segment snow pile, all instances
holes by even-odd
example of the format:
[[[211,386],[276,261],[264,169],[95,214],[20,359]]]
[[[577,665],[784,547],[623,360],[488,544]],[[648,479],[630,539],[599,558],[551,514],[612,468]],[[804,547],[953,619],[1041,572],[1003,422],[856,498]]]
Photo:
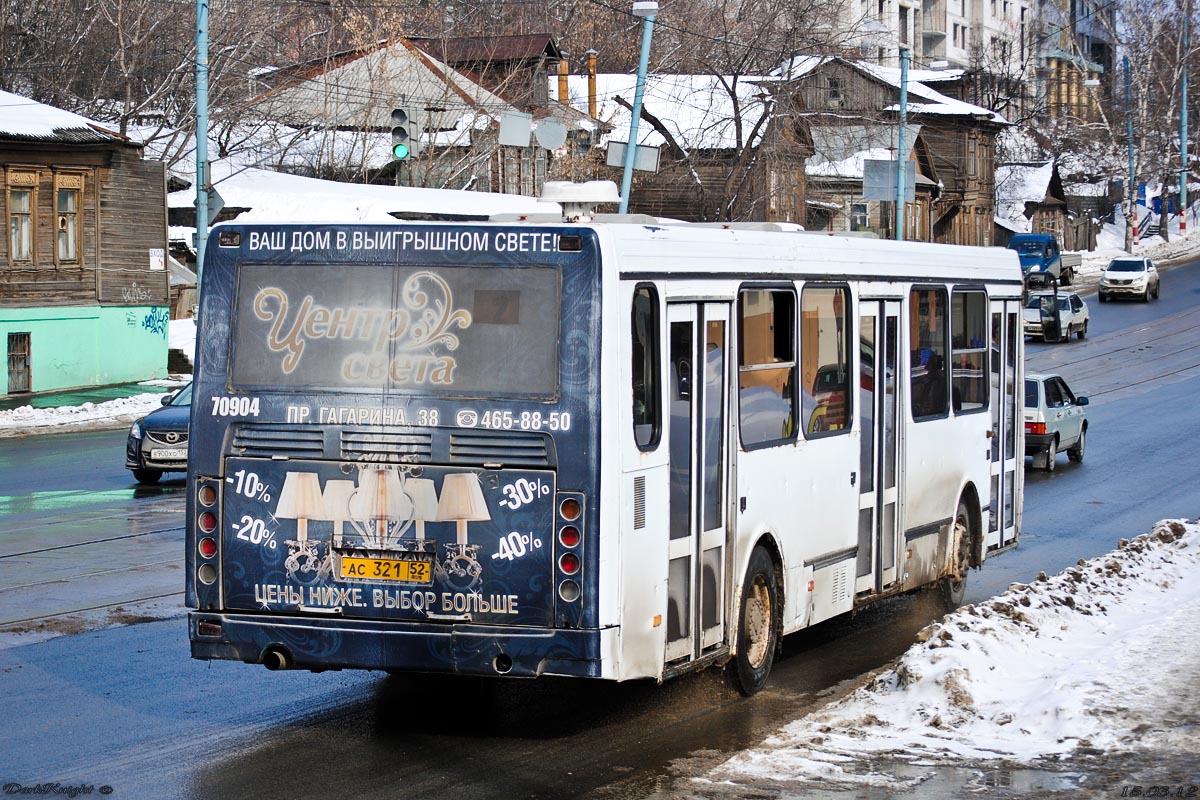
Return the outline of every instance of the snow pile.
[[[1194,621],[1200,613],[1200,523],[1164,520],[1149,533],[1121,544],[1118,550],[1070,568],[1050,579],[1043,574],[1032,585],[1014,584],[1006,593],[977,605],[965,607],[926,627],[896,665],[839,701],[793,723],[759,747],[736,756],[703,779],[720,782],[769,778],[778,781],[831,781],[855,784],[895,784],[904,780],[879,772],[877,760],[908,763],[910,767],[967,760],[1013,760],[1027,763],[1036,759],[1143,750],[1194,752],[1200,747],[1200,719],[1170,718],[1172,708],[1195,714],[1200,705],[1200,647]]]
[[[97,429],[101,427],[116,427],[121,423],[130,423],[160,407],[163,395],[159,393],[144,393],[128,397],[115,399],[99,403],[86,402],[81,405],[46,408],[23,406],[12,410],[0,411],[0,438],[30,433],[43,433],[52,427],[64,430]]]
[[[168,348],[182,352],[190,364],[193,362],[196,342],[196,324],[193,318],[175,319],[169,321],[168,340]]]

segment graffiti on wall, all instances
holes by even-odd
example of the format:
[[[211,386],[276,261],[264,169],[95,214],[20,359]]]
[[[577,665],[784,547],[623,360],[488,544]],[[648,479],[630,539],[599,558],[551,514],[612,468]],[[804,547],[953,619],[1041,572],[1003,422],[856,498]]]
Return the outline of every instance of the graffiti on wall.
[[[167,334],[169,318],[169,314],[168,310],[164,308],[150,310],[142,319],[142,328],[145,330],[166,338]]]

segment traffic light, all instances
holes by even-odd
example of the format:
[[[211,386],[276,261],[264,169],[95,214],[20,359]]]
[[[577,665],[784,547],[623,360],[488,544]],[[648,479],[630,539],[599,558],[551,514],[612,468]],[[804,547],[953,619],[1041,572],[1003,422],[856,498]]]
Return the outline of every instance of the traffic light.
[[[392,154],[395,159],[402,161],[416,156],[419,151],[420,131],[420,121],[418,109],[410,106],[393,109],[391,113],[391,124]]]

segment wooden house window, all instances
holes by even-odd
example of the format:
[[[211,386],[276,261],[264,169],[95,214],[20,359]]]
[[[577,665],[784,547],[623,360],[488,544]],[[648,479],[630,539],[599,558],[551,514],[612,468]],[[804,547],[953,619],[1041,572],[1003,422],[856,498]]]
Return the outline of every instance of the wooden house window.
[[[55,172],[55,235],[54,255],[56,264],[78,264],[80,260],[81,243],[82,239],[80,210],[83,197],[84,177],[81,173],[65,172]]]
[[[57,214],[56,247],[56,257],[58,262],[78,262],[78,252],[79,228],[78,223],[79,189],[59,188],[57,192],[56,210]]]
[[[851,231],[869,230],[870,224],[868,210],[868,204],[864,203],[851,203]]]
[[[31,262],[36,258],[37,202],[37,183],[38,177],[36,172],[9,172],[7,178],[8,191],[6,204],[8,211],[9,246],[8,251],[10,264],[21,262]]]
[[[9,194],[10,216],[10,252],[14,261],[27,261],[32,259],[33,229],[33,189],[12,189]]]

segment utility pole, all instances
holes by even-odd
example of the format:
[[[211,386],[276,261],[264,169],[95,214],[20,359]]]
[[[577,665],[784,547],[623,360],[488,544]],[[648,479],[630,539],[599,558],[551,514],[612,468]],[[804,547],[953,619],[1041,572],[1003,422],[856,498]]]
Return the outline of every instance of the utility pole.
[[[905,157],[906,138],[908,66],[911,54],[907,48],[901,47],[899,52],[901,69],[899,122],[896,183],[895,240],[904,241],[905,213],[905,182],[907,161]]]
[[[1126,238],[1130,242],[1129,253],[1138,238],[1138,219],[1136,203],[1136,194],[1133,125],[1132,114],[1131,91],[1130,64],[1127,54],[1123,60],[1125,84],[1125,89],[1127,124],[1127,134],[1129,185],[1128,200],[1132,217],[1132,238]]]
[[[628,209],[633,167],[636,155],[638,130],[648,67],[648,60],[654,24],[659,4],[648,0],[636,0],[633,4],[633,14],[644,18],[644,23],[637,80],[628,141],[624,155],[623,172],[619,209],[619,213],[626,214]]]
[[[196,190],[196,231],[195,246],[197,257],[197,284],[199,288],[204,261],[208,228],[208,193],[210,181],[207,146],[208,103],[208,0],[196,0],[196,119],[195,146],[196,168],[195,182]]]
[[[1183,55],[1181,89],[1181,118],[1180,141],[1181,152],[1180,165],[1180,233],[1181,237],[1186,234],[1188,204],[1187,185],[1189,173],[1188,122],[1188,76],[1190,63],[1189,50],[1190,2],[1184,2],[1183,35]]]

